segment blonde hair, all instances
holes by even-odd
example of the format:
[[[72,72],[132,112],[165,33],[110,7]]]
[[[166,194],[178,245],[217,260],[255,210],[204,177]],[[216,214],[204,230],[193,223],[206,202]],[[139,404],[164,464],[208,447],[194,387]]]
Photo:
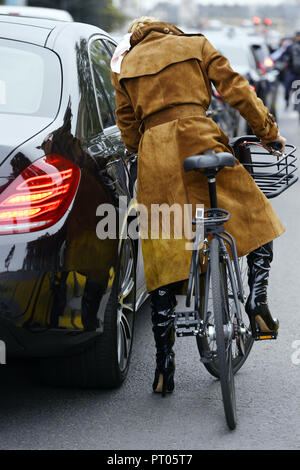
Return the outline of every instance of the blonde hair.
[[[129,33],[133,33],[138,29],[148,24],[159,21],[157,18],[148,16],[142,16],[142,17],[134,19],[130,24],[128,31]]]

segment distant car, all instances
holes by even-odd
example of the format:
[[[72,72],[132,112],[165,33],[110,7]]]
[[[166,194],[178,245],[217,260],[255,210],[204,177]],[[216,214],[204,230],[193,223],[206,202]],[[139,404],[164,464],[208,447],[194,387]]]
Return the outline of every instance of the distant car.
[[[125,229],[116,232],[116,239],[99,239],[96,229],[101,219],[96,212],[101,203],[117,209],[122,196],[132,205],[135,199],[136,157],[127,154],[116,125],[114,91],[110,81],[110,62],[116,43],[106,32],[94,26],[72,22],[1,16],[0,60],[1,64],[0,87],[0,339],[6,343],[8,356],[41,357],[44,380],[59,385],[85,387],[113,387],[121,384],[128,371],[133,335],[135,313],[147,296],[141,252],[139,240],[123,237]],[[126,220],[134,218],[125,205],[124,217],[119,210],[118,227],[125,227]]]
[[[36,7],[8,5],[0,5],[0,15],[5,15],[16,16],[37,18],[50,19],[64,21],[73,21],[71,14],[64,10],[57,9]]]

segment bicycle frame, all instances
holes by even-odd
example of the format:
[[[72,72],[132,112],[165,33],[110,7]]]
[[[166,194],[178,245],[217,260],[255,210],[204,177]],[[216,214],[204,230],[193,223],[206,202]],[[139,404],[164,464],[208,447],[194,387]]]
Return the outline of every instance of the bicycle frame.
[[[194,309],[181,312],[176,311],[175,318],[175,329],[177,336],[196,336],[200,359],[209,373],[220,380],[225,414],[227,423],[230,429],[234,429],[236,425],[236,413],[234,375],[244,363],[247,358],[253,343],[252,335],[249,329],[244,324],[242,314],[242,306],[245,302],[242,276],[238,258],[236,244],[233,236],[224,229],[224,224],[230,219],[230,213],[218,207],[216,187],[216,175],[221,167],[205,167],[211,163],[203,159],[204,172],[208,180],[211,209],[206,210],[198,209],[192,222],[196,228],[194,236],[186,301],[186,307],[190,307],[192,295],[194,295]],[[201,280],[201,263],[206,264],[206,271]],[[192,164],[187,166],[187,170],[194,169]],[[232,162],[228,158],[227,162],[229,167]],[[202,280],[205,280],[204,290]]]

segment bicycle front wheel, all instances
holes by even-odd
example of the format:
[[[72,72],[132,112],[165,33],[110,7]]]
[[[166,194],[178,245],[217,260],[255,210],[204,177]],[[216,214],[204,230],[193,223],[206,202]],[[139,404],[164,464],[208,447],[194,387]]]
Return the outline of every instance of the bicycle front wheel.
[[[210,245],[210,255],[211,277],[213,300],[213,306],[217,355],[217,360],[221,386],[225,415],[228,426],[232,431],[236,426],[236,407],[235,390],[232,357],[232,348],[233,326],[230,320],[229,305],[227,283],[226,268],[225,264],[220,258],[220,246],[218,238],[214,237]]]
[[[248,276],[248,269],[246,256],[239,259],[239,267],[244,293],[244,303],[240,302],[240,312],[242,316],[242,325],[245,329],[245,334],[241,335],[235,335],[232,345],[232,362],[234,376],[244,364],[248,357],[254,342],[251,333],[249,321],[244,307],[246,299],[249,295]],[[219,379],[220,375],[216,355],[216,343],[215,339],[210,339],[206,336],[196,336],[197,345],[201,358],[211,357],[208,361],[203,361],[205,367],[210,374]],[[233,287],[230,279],[228,275],[228,269],[222,264],[222,276],[227,279],[227,290],[229,302],[229,309],[232,323],[237,323],[236,312],[236,306],[233,293]],[[215,328],[213,314],[213,295],[211,283],[211,277],[206,279],[209,284],[208,291],[207,307],[209,318],[209,325]],[[200,278],[201,294],[204,297],[205,285],[205,274]],[[199,316],[203,320],[203,306],[199,311]]]

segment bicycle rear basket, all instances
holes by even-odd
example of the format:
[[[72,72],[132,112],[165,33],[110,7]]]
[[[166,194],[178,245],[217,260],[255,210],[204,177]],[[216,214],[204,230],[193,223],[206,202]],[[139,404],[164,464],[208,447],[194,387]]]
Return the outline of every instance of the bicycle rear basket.
[[[259,188],[263,191],[267,198],[274,198],[289,188],[298,180],[296,163],[297,159],[295,155],[296,147],[287,143],[285,154],[276,157],[263,148],[258,139],[251,136],[245,136],[245,140],[236,142],[234,146],[236,156],[248,171],[254,179]]]

